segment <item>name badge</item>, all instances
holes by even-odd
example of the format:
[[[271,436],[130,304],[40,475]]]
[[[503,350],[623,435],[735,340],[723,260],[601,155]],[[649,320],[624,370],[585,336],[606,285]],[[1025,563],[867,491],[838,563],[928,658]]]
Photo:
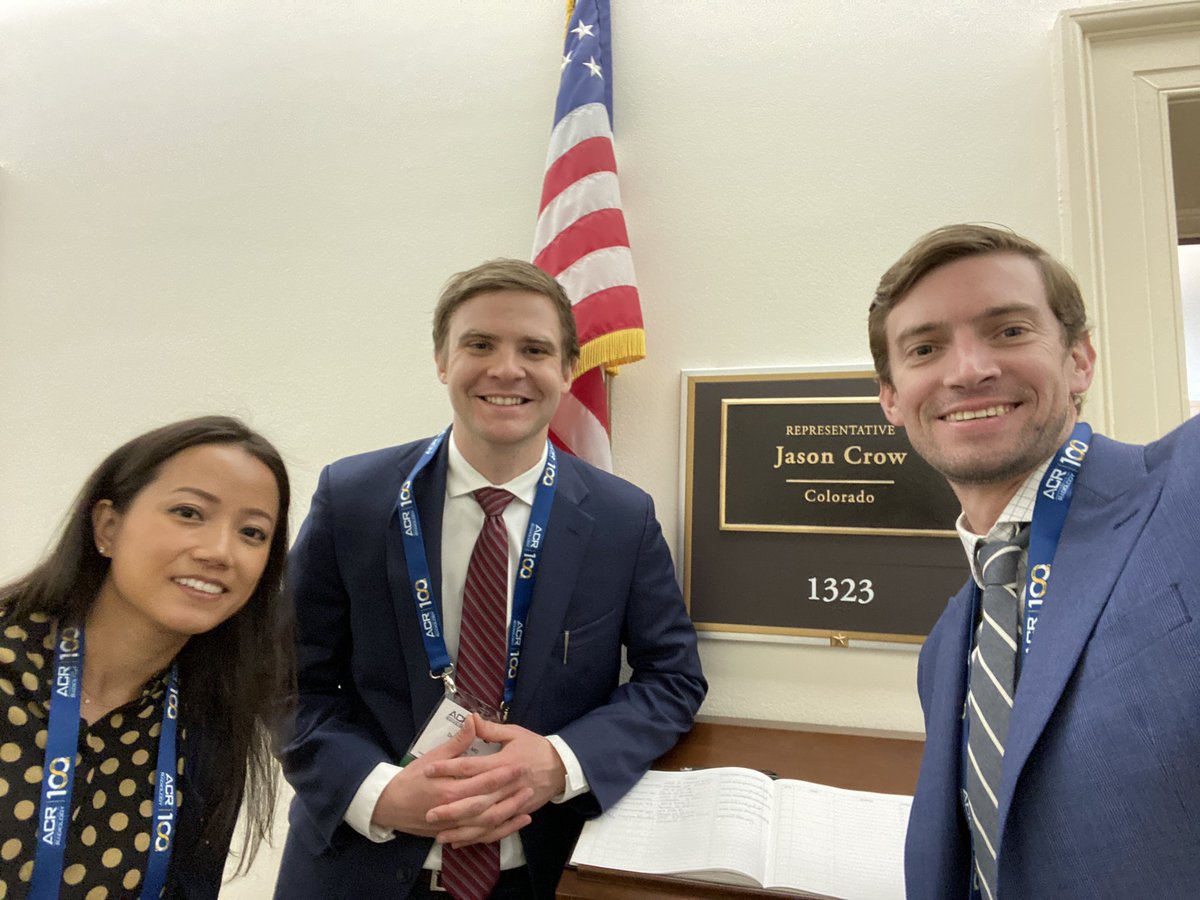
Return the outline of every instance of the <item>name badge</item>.
[[[490,721],[499,721],[498,711],[475,702],[461,691],[444,696],[399,764],[403,767],[443,743],[457,736],[472,712]],[[501,749],[501,745],[476,738],[461,756],[479,756],[493,754]]]

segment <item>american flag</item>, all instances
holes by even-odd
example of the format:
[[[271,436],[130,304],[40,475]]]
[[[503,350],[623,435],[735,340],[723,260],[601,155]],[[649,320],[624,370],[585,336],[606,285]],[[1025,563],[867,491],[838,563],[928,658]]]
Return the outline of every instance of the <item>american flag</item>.
[[[571,392],[564,397],[551,424],[551,436],[557,445],[610,472],[612,464],[605,372],[615,374],[617,366],[645,357],[643,321],[620,197],[613,146],[609,0],[580,0],[569,12],[558,96],[533,247],[533,262],[561,282],[573,305],[582,350]]]

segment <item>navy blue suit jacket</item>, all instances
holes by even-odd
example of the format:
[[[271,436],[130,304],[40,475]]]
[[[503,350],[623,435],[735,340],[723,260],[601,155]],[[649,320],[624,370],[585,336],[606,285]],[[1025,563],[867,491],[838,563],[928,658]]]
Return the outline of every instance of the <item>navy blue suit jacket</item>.
[[[1033,648],[1023,662],[1008,735],[1000,788],[999,900],[1031,900],[1054,897],[1121,898],[1194,898],[1200,895],[1200,485],[1200,419],[1194,419],[1147,447],[1120,444],[1096,435],[1081,473],[1050,576],[1050,596],[1039,620]],[[928,735],[906,841],[906,880],[909,900],[968,897],[971,843],[961,801],[961,732],[972,625],[973,582],[968,582],[943,613],[921,651],[918,682]]]
[[[411,592],[395,504],[399,489],[428,440],[340,460],[323,470],[309,513],[293,548],[290,564],[297,609],[300,696],[296,729],[283,754],[284,772],[296,791],[276,896],[289,898],[402,897],[419,873],[432,840],[401,834],[386,844],[371,843],[343,822],[344,813],[363,780],[380,761],[398,762],[442,695],[442,683],[431,678]],[[583,819],[611,806],[690,726],[705,693],[694,632],[675,580],[674,568],[648,495],[632,485],[560,452],[555,495],[528,619],[521,665],[509,721],[541,734],[560,734],[579,759],[592,791],[565,804],[546,804],[520,834],[536,896],[551,897]],[[447,465],[445,445],[413,485],[436,594],[441,603],[440,540]],[[633,672],[630,682],[619,685],[622,644]]]

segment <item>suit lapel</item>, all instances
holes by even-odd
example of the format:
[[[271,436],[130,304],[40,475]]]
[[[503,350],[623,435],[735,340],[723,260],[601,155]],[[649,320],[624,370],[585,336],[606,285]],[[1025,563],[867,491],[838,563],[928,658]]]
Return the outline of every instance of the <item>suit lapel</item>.
[[[970,847],[963,822],[961,787],[964,783],[963,763],[964,707],[966,698],[968,657],[971,648],[977,589],[972,578],[950,601],[921,652],[919,687],[922,705],[926,715],[926,740],[908,834],[906,854],[920,865],[910,865],[910,880],[929,878],[929,885],[954,883],[955,873],[965,870]]]
[[[1038,623],[1034,646],[1023,662],[1005,753],[999,808],[1001,833],[1020,773],[1061,698],[1098,619],[1162,489],[1161,477],[1147,476],[1143,447],[1119,444],[1097,435],[1082,471],[1052,568],[1048,601]],[[1125,489],[1114,496],[1114,488]]]
[[[977,590],[973,580],[969,580],[951,600],[944,615],[948,617],[945,627],[944,646],[940,647],[936,655],[937,671],[931,687],[933,696],[927,703],[931,719],[937,715],[939,722],[930,722],[926,730],[930,734],[954,734],[954,753],[961,755],[962,720],[967,694],[968,661],[972,645],[977,596]]]
[[[404,550],[399,517],[394,513],[389,517],[385,550],[388,583],[401,643],[403,659],[407,674],[414,721],[419,728],[443,692],[442,681],[430,677],[428,659],[423,642],[421,625],[416,612]],[[442,613],[441,582],[441,531],[447,470],[447,450],[444,442],[436,456],[419,476],[413,487],[414,498],[420,515],[421,528],[439,618]],[[408,454],[400,461],[400,480],[405,479],[428,442],[421,442],[413,454]]]
[[[510,720],[517,724],[522,722],[549,661],[554,644],[562,630],[562,626],[585,555],[594,523],[593,518],[581,508],[589,492],[578,473],[577,463],[566,454],[560,451],[556,491],[547,528],[547,537],[536,578],[524,639]]]

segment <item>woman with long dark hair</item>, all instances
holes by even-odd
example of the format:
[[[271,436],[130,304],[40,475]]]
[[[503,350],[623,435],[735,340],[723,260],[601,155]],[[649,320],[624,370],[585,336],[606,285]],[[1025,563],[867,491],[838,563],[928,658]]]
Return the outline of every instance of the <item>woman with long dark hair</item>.
[[[270,734],[288,713],[294,693],[292,616],[282,588],[288,535],[289,482],[282,460],[272,444],[234,418],[211,416],[170,424],[131,440],[110,455],[84,484],[52,553],[31,572],[0,591],[0,896],[37,898],[216,897],[238,812],[245,802],[246,826],[240,864],[246,867],[269,830],[277,793]]]

